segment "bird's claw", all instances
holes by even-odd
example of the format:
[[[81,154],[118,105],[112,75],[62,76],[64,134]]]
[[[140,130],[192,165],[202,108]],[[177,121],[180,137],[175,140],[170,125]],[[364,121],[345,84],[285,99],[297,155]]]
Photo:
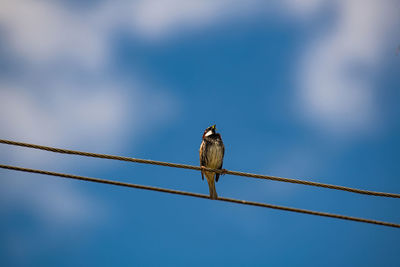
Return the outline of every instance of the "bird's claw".
[[[221,173],[219,174],[223,175],[227,174],[227,170],[225,169],[221,169]]]
[[[201,170],[202,175],[206,170],[206,167],[204,166],[200,166]]]

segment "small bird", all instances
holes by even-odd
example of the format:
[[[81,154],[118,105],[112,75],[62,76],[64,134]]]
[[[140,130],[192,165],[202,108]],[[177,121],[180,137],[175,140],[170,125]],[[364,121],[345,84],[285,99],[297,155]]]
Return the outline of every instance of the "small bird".
[[[225,150],[223,142],[219,133],[216,133],[216,125],[214,125],[209,127],[204,131],[199,151],[200,159],[200,166],[215,169],[221,169],[223,164],[223,159]],[[217,199],[217,194],[215,186],[215,179],[218,183],[219,175],[221,174],[202,170],[201,173],[203,181],[205,175],[209,186],[210,198],[213,199]]]

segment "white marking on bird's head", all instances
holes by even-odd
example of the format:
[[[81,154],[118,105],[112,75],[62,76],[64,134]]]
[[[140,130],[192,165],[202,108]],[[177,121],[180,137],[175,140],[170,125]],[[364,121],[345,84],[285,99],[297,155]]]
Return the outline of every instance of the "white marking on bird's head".
[[[206,137],[212,135],[213,133],[212,129],[211,131],[210,129],[205,135]]]

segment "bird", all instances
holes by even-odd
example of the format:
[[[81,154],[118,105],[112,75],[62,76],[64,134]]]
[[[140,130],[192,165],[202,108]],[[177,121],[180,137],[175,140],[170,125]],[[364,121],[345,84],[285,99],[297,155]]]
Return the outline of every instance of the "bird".
[[[222,169],[225,148],[220,134],[216,132],[216,125],[213,125],[207,128],[206,128],[202,136],[202,140],[199,151],[200,161],[200,166],[213,169]],[[218,197],[215,186],[215,180],[217,183],[221,173],[216,173],[208,171],[201,170],[202,180],[204,180],[204,176],[205,174],[209,187],[210,199],[217,199]]]

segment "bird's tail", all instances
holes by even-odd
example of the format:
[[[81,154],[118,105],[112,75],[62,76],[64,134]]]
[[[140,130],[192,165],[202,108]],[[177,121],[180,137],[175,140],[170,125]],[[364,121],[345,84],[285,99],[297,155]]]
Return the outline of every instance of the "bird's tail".
[[[208,172],[207,174],[206,172],[206,176],[209,188],[210,198],[211,199],[217,199],[218,197],[217,192],[215,186],[215,182],[214,175],[216,175],[212,172]]]

